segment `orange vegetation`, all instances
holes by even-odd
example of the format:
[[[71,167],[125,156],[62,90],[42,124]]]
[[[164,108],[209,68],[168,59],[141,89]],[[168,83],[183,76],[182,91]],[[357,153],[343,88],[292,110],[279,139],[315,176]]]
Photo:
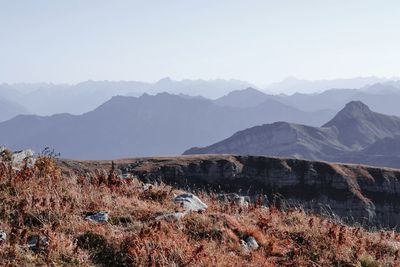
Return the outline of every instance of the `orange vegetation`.
[[[0,266],[28,266],[32,265],[65,266],[394,266],[399,263],[400,234],[391,231],[369,232],[363,228],[341,225],[325,218],[305,213],[302,209],[280,210],[273,207],[267,208],[255,203],[247,207],[240,207],[232,203],[219,202],[214,195],[201,192],[196,193],[209,207],[205,212],[189,214],[177,221],[155,220],[158,215],[181,210],[172,201],[174,194],[180,194],[178,190],[164,184],[147,188],[137,179],[120,179],[111,170],[108,175],[100,171],[96,177],[63,177],[52,159],[44,157],[38,159],[33,169],[26,167],[19,171],[4,163],[0,163],[0,229],[7,234],[7,238],[0,246]],[[110,217],[106,224],[85,220],[85,213],[108,210]],[[27,241],[31,235],[48,238],[48,244],[38,244],[35,250],[27,249]],[[240,243],[250,236],[254,237],[259,245],[257,250],[249,251]]]

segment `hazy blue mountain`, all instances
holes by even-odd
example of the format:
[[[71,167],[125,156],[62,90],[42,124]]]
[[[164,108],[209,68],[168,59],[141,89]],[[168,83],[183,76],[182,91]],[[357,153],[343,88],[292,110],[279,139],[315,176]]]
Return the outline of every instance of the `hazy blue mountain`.
[[[180,81],[175,81],[168,77],[166,77],[153,84],[151,89],[147,92],[153,94],[167,92],[173,94],[184,94],[192,96],[202,96],[206,98],[214,99],[222,96],[232,91],[245,89],[249,87],[253,87],[255,86],[247,82],[233,79],[227,80],[220,79],[210,80],[204,80],[200,79],[196,80],[185,79]]]
[[[352,101],[345,106],[334,118],[321,127],[316,127],[284,122],[279,122],[254,127],[240,131],[228,138],[209,146],[192,148],[184,152],[184,154],[228,154],[286,156],[318,160],[322,160],[373,164],[380,165],[386,165],[381,157],[388,157],[399,152],[400,121],[400,117],[385,115],[371,111],[368,106],[359,101]],[[400,161],[391,160],[388,166],[400,167]]]
[[[0,142],[13,149],[31,148],[39,152],[44,146],[49,146],[55,149],[65,157],[87,159],[113,158],[131,156],[168,155],[180,154],[185,148],[195,145],[205,145],[229,136],[234,131],[260,124],[281,120],[318,125],[332,117],[334,114],[309,113],[287,106],[276,101],[262,103],[254,107],[244,108],[218,106],[210,100],[199,98],[190,98],[165,93],[154,96],[146,94],[140,97],[116,96],[92,111],[81,115],[60,114],[51,116],[20,116],[0,124]]]
[[[375,77],[364,77],[345,79],[319,80],[312,81],[308,80],[297,79],[296,77],[289,77],[279,82],[270,84],[265,90],[268,92],[279,93],[291,94],[298,93],[314,93],[321,92],[326,90],[333,89],[347,88],[356,89],[360,88],[377,83],[387,81],[387,79]]]
[[[8,120],[20,114],[25,114],[29,113],[25,108],[18,104],[5,99],[0,96],[0,122]],[[0,142],[1,144],[1,139]]]
[[[271,95],[252,88],[233,91],[226,95],[213,101],[217,104],[223,106],[246,107],[255,106],[267,100],[273,100],[278,101],[288,106],[291,106],[304,111],[314,111],[325,110],[325,112],[331,112],[340,110],[345,104],[351,101],[361,101],[369,106],[376,111],[387,114],[400,115],[400,105],[397,104],[400,102],[400,89],[392,85],[379,83],[360,89],[332,89],[319,93],[308,94],[298,93],[291,95]]]
[[[256,89],[250,87],[243,90],[236,90],[229,93],[213,101],[218,105],[223,106],[242,107],[246,107],[257,106],[265,101],[275,99],[275,97],[271,95],[268,95]]]
[[[279,96],[278,100],[283,103],[290,105],[303,110],[310,111],[314,111],[322,109],[326,109],[339,110],[345,104],[355,95],[360,91],[357,89],[331,89],[325,91],[321,93],[310,94],[296,93],[292,95],[288,96]]]
[[[383,84],[379,83],[380,84],[374,84],[361,89],[333,89],[327,90],[321,93],[305,94],[298,93],[288,96],[275,96],[275,99],[281,102],[305,111],[315,111],[323,109],[335,110],[337,111],[346,103],[353,101],[360,101],[364,103],[374,110],[382,113],[400,116],[400,105],[397,104],[400,102],[400,90],[392,85]]]
[[[111,98],[113,96],[121,95],[138,96],[146,92],[153,94],[164,92],[169,92],[175,94],[184,94],[191,97],[201,96],[205,97],[216,98],[234,90],[244,89],[252,85],[249,83],[237,80],[190,80],[174,81],[169,78],[165,78],[155,83],[151,83],[132,81],[87,81],[73,85],[63,84],[40,83],[26,84],[0,84],[0,94],[9,100],[19,104],[25,107],[34,114],[41,115],[50,115],[60,113],[82,114],[95,108]]]
[[[145,83],[139,82],[130,82],[88,81],[73,85],[37,83],[39,84],[4,84],[0,85],[0,90],[7,91],[7,97],[13,101],[20,104],[30,110],[33,114],[42,115],[49,115],[57,113],[64,113],[81,114],[90,111],[111,98],[113,95],[121,95],[129,93],[141,92],[148,90],[149,86]]]

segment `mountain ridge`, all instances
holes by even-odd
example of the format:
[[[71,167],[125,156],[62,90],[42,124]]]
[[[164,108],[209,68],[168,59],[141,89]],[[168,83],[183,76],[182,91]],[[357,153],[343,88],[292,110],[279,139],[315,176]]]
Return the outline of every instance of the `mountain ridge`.
[[[341,161],[359,163],[363,162],[363,153],[374,150],[373,145],[377,146],[377,142],[386,138],[397,138],[400,134],[400,118],[382,114],[371,111],[368,106],[359,101],[351,101],[332,119],[321,127],[315,127],[304,125],[282,122],[257,126],[240,131],[228,138],[206,147],[201,148],[195,147],[185,151],[183,155],[198,154],[209,154],[220,153],[224,154],[286,156],[316,160]],[[390,166],[400,167],[400,162],[390,163]],[[371,164],[371,159],[367,162]],[[370,150],[367,149],[371,146]]]
[[[52,147],[63,156],[68,158],[89,159],[98,159],[115,158],[131,156],[176,155],[186,148],[195,144],[205,144],[214,142],[227,136],[232,132],[258,124],[272,122],[277,119],[319,125],[321,121],[321,114],[304,112],[277,102],[261,104],[255,107],[242,108],[218,106],[209,99],[181,97],[167,93],[162,93],[154,96],[146,94],[139,97],[127,96],[115,96],[92,111],[79,115],[73,115],[65,114],[49,116],[20,116],[14,119],[0,123],[0,141],[15,151],[28,147],[40,152],[45,147]],[[323,114],[322,118],[330,117],[330,114]]]

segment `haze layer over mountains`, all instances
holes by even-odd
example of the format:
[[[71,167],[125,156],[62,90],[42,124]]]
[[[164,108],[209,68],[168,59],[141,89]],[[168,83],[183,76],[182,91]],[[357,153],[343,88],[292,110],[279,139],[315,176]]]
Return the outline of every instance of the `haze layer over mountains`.
[[[108,100],[113,96],[120,95],[138,96],[144,93],[155,94],[163,92],[168,92],[172,94],[182,94],[194,96],[201,95],[208,98],[216,98],[228,93],[233,90],[240,90],[254,85],[243,81],[235,80],[190,80],[174,81],[169,78],[164,78],[155,83],[150,83],[134,81],[86,81],[75,85],[38,83],[34,84],[0,84],[0,100],[17,103],[25,108],[24,113],[29,113],[37,115],[50,115],[58,113],[70,113],[76,115],[91,111]],[[15,113],[22,113],[20,109],[14,108],[15,112],[1,115],[0,121],[12,118]]]
[[[294,78],[288,78],[278,83],[271,84],[264,89],[259,88],[248,82],[237,80],[190,80],[174,81],[167,77],[154,83],[135,81],[86,81],[75,85],[43,83],[23,84],[0,84],[0,101],[9,103],[9,107],[0,114],[0,122],[9,119],[18,114],[52,115],[58,113],[68,113],[78,115],[92,110],[107,101],[113,96],[120,95],[139,96],[144,93],[153,94],[165,92],[177,95],[181,94],[194,97],[200,96],[205,98],[214,99],[220,98],[234,91],[238,91],[251,87],[259,90],[261,99],[268,97],[304,110],[338,109],[343,105],[342,100],[358,93],[360,91],[333,92],[338,98],[334,105],[325,99],[333,99],[329,96],[322,95],[319,97],[326,100],[322,102],[314,101],[315,97],[309,98],[312,93],[320,93],[328,89],[337,88],[351,89],[366,88],[377,83],[382,83],[381,85],[388,88],[392,87],[399,88],[400,84],[389,80],[373,77],[364,78],[311,81],[301,80]],[[240,101],[249,107],[260,103],[256,96],[248,95]],[[234,102],[230,103],[222,99],[218,104],[236,105]],[[275,96],[270,93],[266,94],[261,92],[287,93],[285,95]],[[11,103],[18,106],[12,108]],[[391,89],[385,89],[388,94]],[[373,93],[383,93],[379,90]],[[292,96],[287,98],[284,96]]]

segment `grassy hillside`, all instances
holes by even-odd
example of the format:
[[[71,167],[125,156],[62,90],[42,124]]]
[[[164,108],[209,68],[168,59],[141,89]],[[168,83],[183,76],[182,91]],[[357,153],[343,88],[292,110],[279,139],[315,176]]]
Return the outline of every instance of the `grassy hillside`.
[[[245,206],[218,201],[216,196],[200,192],[195,193],[209,208],[201,213],[191,213],[178,220],[155,219],[161,215],[182,210],[172,199],[182,192],[166,185],[148,186],[134,178],[121,179],[111,171],[107,172],[98,171],[94,178],[62,175],[52,158],[40,157],[33,168],[24,167],[19,172],[6,163],[0,163],[0,231],[4,231],[7,237],[0,245],[0,266],[30,266],[34,265],[63,266],[393,266],[400,263],[399,258],[400,234],[391,231],[371,232],[361,228],[345,226],[325,218],[306,213],[300,209],[282,210],[272,207],[267,208],[255,203]],[[103,223],[87,220],[85,216],[98,211],[109,211],[109,220]],[[243,244],[248,237],[253,237],[259,245],[259,249],[250,249]]]

